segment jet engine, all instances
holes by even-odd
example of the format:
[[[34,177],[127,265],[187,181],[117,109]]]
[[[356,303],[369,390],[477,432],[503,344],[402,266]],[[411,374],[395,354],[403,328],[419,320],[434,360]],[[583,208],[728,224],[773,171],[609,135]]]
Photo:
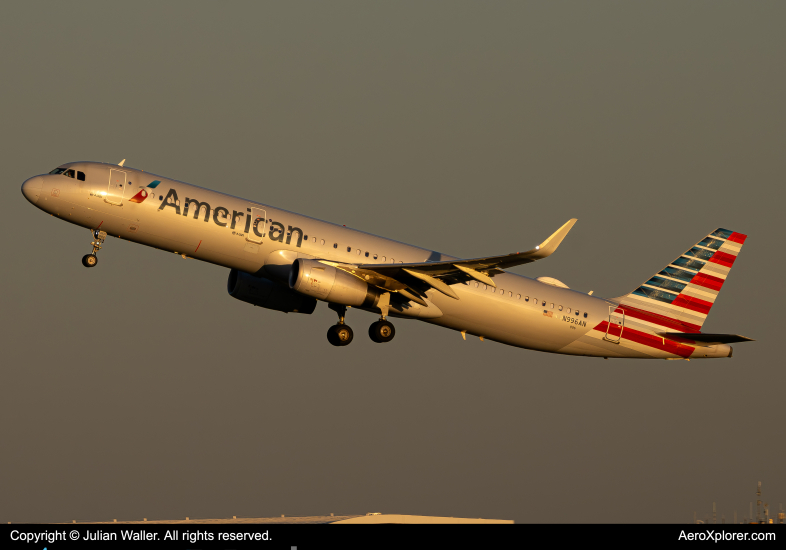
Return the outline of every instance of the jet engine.
[[[314,260],[298,258],[292,265],[289,277],[289,285],[292,290],[323,301],[350,306],[371,308],[375,307],[379,299],[380,292],[359,278],[347,272]]]
[[[233,297],[240,300],[263,308],[286,312],[295,312],[307,314],[311,314],[316,307],[316,299],[293,291],[268,279],[251,275],[235,269],[231,269],[228,280],[228,293]]]

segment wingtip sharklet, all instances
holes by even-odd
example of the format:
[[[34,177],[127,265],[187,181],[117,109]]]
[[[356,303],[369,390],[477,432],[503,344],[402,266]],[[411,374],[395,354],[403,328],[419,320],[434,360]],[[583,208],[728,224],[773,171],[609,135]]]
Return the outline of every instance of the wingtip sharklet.
[[[550,255],[555,251],[567,235],[577,221],[576,217],[569,220],[531,252],[532,253],[542,258]]]

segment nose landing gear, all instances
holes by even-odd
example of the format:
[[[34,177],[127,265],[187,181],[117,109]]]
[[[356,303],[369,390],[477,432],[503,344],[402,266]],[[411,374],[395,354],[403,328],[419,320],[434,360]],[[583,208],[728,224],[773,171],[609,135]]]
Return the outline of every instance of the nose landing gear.
[[[89,267],[94,267],[97,263],[97,256],[94,254],[89,254],[82,257],[82,264],[86,267],[91,268]]]
[[[92,233],[95,239],[91,244],[93,245],[93,249],[91,253],[83,256],[82,263],[84,266],[89,268],[94,267],[97,263],[97,253],[101,248],[104,241],[107,236],[107,232],[96,229]]]
[[[344,322],[346,311],[346,306],[332,303],[328,303],[328,307],[336,312],[339,317],[339,321],[336,325],[329,327],[327,334],[327,338],[330,343],[335,346],[345,346],[352,342],[354,334],[351,328],[347,325]]]

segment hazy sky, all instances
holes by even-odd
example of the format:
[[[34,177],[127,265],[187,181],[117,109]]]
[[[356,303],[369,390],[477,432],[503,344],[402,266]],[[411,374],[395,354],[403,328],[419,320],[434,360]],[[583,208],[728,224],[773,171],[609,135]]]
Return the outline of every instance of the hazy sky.
[[[0,20],[0,148],[3,164],[1,252],[0,522],[338,514],[376,512],[513,519],[522,522],[683,522],[710,512],[713,500],[726,517],[746,514],[758,480],[772,509],[785,502],[783,221],[786,136],[786,3],[780,2],[134,2],[4,2]],[[357,337],[347,348],[333,348],[324,336],[336,315],[321,303],[312,316],[265,311],[227,296],[227,270],[110,237],[95,269],[85,270],[79,259],[90,250],[90,234],[30,206],[19,191],[23,180],[72,160],[119,161],[127,165],[461,257],[475,257],[530,249],[573,216],[580,220],[554,256],[513,270],[526,276],[555,276],[573,288],[611,297],[627,293],[718,226],[750,235],[703,330],[742,334],[758,341],[734,346],[734,358],[701,362],[610,360],[544,354],[487,342],[411,320],[396,320],[397,336],[389,345],[374,344],[364,334],[375,315],[352,310],[347,318]]]

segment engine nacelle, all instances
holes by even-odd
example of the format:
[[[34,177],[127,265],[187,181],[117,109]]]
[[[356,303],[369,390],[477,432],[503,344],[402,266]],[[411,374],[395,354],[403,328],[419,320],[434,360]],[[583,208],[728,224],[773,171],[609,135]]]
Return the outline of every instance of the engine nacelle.
[[[298,258],[292,265],[289,278],[289,287],[299,293],[324,301],[350,306],[371,308],[375,307],[379,299],[380,292],[357,277],[337,268],[313,260]]]
[[[259,307],[286,312],[295,312],[307,314],[312,314],[317,305],[315,299],[293,291],[268,279],[251,275],[245,272],[231,269],[228,280],[228,292],[232,297]]]

